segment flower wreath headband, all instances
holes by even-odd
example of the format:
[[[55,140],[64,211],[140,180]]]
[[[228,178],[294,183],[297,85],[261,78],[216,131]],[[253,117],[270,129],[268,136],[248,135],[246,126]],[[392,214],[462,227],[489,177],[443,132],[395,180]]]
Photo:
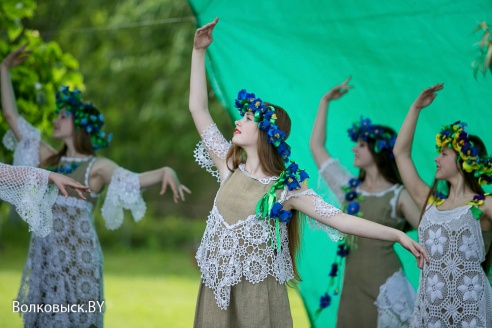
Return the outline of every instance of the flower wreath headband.
[[[469,135],[467,131],[467,124],[463,122],[458,121],[449,125],[445,125],[436,136],[436,147],[439,154],[443,146],[447,146],[455,150],[458,154],[457,160],[463,159],[462,170],[469,173],[473,172],[474,176],[478,181],[480,185],[488,184],[492,183],[492,156],[486,156],[480,157],[478,148],[473,142],[469,140]]]
[[[393,157],[393,148],[396,141],[396,134],[391,133],[387,131],[383,127],[379,125],[375,125],[371,124],[371,120],[368,118],[364,118],[362,115],[360,118],[360,122],[353,122],[352,127],[347,130],[350,137],[352,141],[356,142],[359,138],[365,141],[367,141],[369,138],[375,140],[375,145],[374,150],[378,155],[381,151],[386,150],[388,151],[391,157]]]
[[[260,220],[268,218],[276,220],[276,239],[277,249],[280,250],[281,243],[279,222],[289,222],[292,215],[291,211],[282,210],[282,204],[278,202],[275,190],[287,187],[289,191],[300,189],[300,183],[304,182],[310,176],[303,170],[299,169],[297,164],[289,159],[291,153],[289,145],[285,142],[286,134],[275,123],[277,119],[274,106],[266,106],[260,98],[256,98],[255,93],[249,93],[244,89],[239,91],[238,96],[235,102],[235,107],[239,109],[239,113],[242,117],[248,112],[252,112],[254,116],[254,121],[258,123],[258,128],[267,134],[269,143],[273,145],[282,158],[285,163],[290,163],[280,175],[278,180],[273,184],[269,190],[258,202],[256,208],[256,214]]]
[[[74,116],[74,124],[77,130],[83,129],[91,136],[91,140],[94,150],[104,149],[108,147],[109,143],[112,139],[112,132],[108,135],[101,129],[104,124],[104,116],[99,111],[99,110],[90,103],[82,103],[80,90],[76,89],[71,92],[67,86],[63,86],[56,92],[56,113],[58,114],[63,108]]]

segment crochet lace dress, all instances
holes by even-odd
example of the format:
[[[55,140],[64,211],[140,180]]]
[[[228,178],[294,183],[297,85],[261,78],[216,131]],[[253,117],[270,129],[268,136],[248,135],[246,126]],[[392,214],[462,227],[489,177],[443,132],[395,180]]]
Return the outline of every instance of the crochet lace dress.
[[[432,328],[445,327],[487,328],[492,327],[492,288],[480,264],[484,261],[486,253],[490,246],[492,238],[492,233],[482,233],[480,223],[473,215],[470,209],[472,205],[466,205],[450,210],[438,210],[436,206],[432,205],[427,208],[419,227],[419,241],[424,246],[430,259],[430,265],[425,265],[421,274],[415,309],[411,327],[428,327]]]
[[[68,198],[55,194],[52,208],[43,210],[39,218],[42,234],[32,234],[27,259],[24,268],[17,300],[19,304],[30,311],[22,311],[25,327],[102,327],[104,307],[103,282],[103,258],[93,221],[93,207],[99,195],[94,193],[86,196],[87,200],[80,199],[72,190],[68,190],[69,194]],[[103,216],[109,229],[116,229],[121,225],[123,218],[123,209],[130,209],[135,220],[142,219],[146,208],[141,195],[138,175],[119,167],[113,174],[102,209]],[[14,165],[39,166],[40,132],[19,117],[18,127],[22,137],[18,144],[9,130],[3,140],[7,148],[14,150]],[[91,156],[83,158],[72,158],[62,157],[60,165],[70,165],[77,168],[67,175],[87,186],[91,167],[98,158]],[[21,203],[17,205],[22,214],[25,205]]]

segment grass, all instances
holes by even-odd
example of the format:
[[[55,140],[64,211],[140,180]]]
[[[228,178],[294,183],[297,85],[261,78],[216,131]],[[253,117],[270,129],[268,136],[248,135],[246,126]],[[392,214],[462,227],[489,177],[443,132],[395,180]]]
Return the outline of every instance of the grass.
[[[196,266],[194,254],[191,250],[169,251],[135,250],[113,250],[105,252],[105,265],[104,286],[106,302],[106,312],[104,318],[105,327],[149,327],[192,327],[196,300],[200,278],[200,274]],[[24,248],[5,245],[0,251],[0,316],[3,328],[13,328],[22,327],[22,321],[18,314],[12,312],[12,301],[16,296],[27,251],[27,244]],[[288,288],[291,305],[294,327],[309,327],[308,320],[301,300],[297,292],[292,288]]]

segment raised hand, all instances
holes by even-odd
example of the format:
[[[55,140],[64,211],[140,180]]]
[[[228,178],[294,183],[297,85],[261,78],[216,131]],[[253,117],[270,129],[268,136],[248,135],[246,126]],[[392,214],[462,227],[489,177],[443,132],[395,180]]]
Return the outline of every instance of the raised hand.
[[[178,200],[185,201],[184,192],[191,193],[191,191],[185,186],[180,183],[178,178],[174,170],[169,167],[165,167],[162,182],[162,186],[161,190],[160,195],[163,195],[166,191],[168,185],[170,186],[173,193],[173,198],[175,203],[178,203]]]
[[[437,84],[433,86],[422,91],[420,95],[417,98],[412,105],[412,107],[419,109],[426,107],[431,104],[437,95],[436,91],[439,91],[443,89],[443,84]]]
[[[2,66],[9,68],[16,66],[22,63],[26,60],[28,59],[28,55],[33,51],[27,50],[24,49],[30,44],[28,42],[23,45],[17,49],[13,51],[6,56],[2,62]]]
[[[50,172],[48,178],[51,183],[54,183],[65,197],[68,197],[68,194],[65,188],[69,187],[73,189],[78,195],[81,199],[86,199],[82,193],[82,191],[87,192],[89,191],[89,187],[81,184],[75,180],[71,178],[54,172]]]
[[[350,82],[351,76],[349,76],[345,81],[329,90],[323,97],[327,101],[339,99],[340,98],[348,92],[353,86],[349,86],[348,83]]]
[[[212,42],[213,41],[212,32],[217,23],[219,19],[215,18],[216,19],[212,22],[207,24],[196,31],[194,39],[194,49],[206,49]]]

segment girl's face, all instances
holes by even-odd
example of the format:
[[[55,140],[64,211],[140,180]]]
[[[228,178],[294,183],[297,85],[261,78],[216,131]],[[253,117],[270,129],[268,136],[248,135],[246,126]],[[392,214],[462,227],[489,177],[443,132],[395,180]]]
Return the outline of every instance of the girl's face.
[[[456,175],[461,173],[460,170],[459,165],[457,162],[457,156],[456,152],[449,147],[445,146],[446,147],[442,147],[440,154],[435,158],[435,160],[437,167],[435,178],[442,180],[446,180]]]
[[[233,135],[232,142],[236,145],[243,147],[247,146],[256,145],[258,138],[258,123],[254,121],[254,116],[252,112],[248,112],[239,120],[235,121],[236,128]]]
[[[360,168],[365,168],[375,163],[374,159],[369,149],[367,142],[359,138],[356,144],[352,149],[354,153],[354,166]]]
[[[73,135],[74,129],[73,115],[69,112],[65,111],[65,109],[61,109],[57,117],[53,121],[54,128],[53,133],[53,137],[57,139],[62,139],[74,136]]]

